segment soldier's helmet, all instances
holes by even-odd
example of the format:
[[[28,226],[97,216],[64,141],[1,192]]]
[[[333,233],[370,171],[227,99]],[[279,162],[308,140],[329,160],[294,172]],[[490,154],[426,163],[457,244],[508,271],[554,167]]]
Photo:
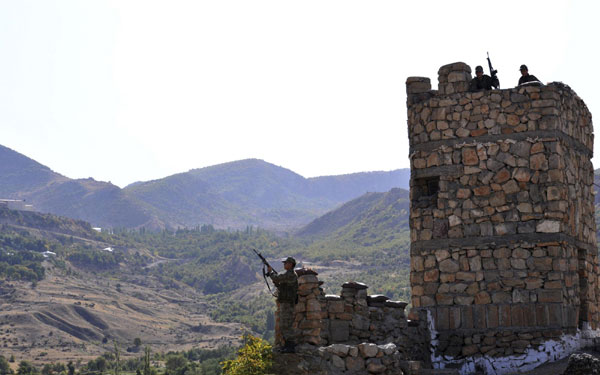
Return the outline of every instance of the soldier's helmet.
[[[527,66],[523,64],[524,65],[521,65],[519,70],[521,71],[526,70],[524,71],[528,71],[528,70]]]
[[[475,71],[476,73],[479,72],[483,73],[483,69],[482,66],[476,66]]]
[[[288,258],[284,258],[280,260],[284,263],[288,263],[287,262],[291,263],[295,266],[297,264],[296,260],[292,257],[286,257]]]

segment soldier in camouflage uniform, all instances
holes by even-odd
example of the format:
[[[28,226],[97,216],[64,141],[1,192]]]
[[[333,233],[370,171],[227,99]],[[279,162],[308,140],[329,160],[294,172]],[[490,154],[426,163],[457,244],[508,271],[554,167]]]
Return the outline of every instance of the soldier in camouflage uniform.
[[[272,280],[277,289],[277,297],[279,316],[279,327],[284,340],[284,345],[280,352],[291,353],[295,352],[294,333],[293,327],[294,315],[294,308],[297,301],[298,279],[294,269],[296,262],[294,258],[289,257],[282,260],[286,272],[281,274],[274,273],[272,268],[268,266],[268,275]]]
[[[495,74],[491,77],[487,75],[483,74],[483,66],[477,66],[475,70],[477,76],[470,81],[469,91],[474,92],[486,90],[491,90],[492,87],[497,88],[499,87],[499,80]]]

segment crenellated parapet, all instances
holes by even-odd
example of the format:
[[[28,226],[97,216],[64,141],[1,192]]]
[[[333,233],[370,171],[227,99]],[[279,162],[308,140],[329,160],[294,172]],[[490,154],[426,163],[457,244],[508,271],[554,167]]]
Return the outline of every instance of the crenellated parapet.
[[[299,297],[295,309],[294,326],[296,333],[299,355],[305,358],[298,367],[305,370],[290,369],[288,374],[370,374],[374,373],[387,374],[397,374],[403,369],[418,368],[429,361],[428,349],[430,336],[427,327],[427,320],[425,314],[410,321],[405,313],[407,302],[393,301],[382,295],[367,295],[368,286],[358,282],[343,283],[340,295],[326,295],[315,271],[304,269],[297,270],[299,287],[298,292]],[[276,327],[276,336],[280,335],[278,321]]]

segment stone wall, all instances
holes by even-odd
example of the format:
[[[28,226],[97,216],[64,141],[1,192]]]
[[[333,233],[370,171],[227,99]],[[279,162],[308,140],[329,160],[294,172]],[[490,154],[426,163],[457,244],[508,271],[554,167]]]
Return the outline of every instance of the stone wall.
[[[408,319],[405,313],[406,302],[390,301],[388,297],[381,295],[368,295],[366,285],[358,282],[348,282],[342,285],[341,295],[325,295],[315,271],[302,269],[296,271],[299,276],[299,297],[295,309],[294,327],[296,331],[299,350],[304,353],[313,353],[313,358],[303,365],[307,368],[321,368],[326,374],[363,374],[382,373],[397,374],[411,366],[409,361],[429,362],[429,334],[425,315],[415,315],[412,320]],[[279,327],[276,322],[276,332]]]
[[[560,83],[467,93],[471,70],[465,63],[455,63],[439,68],[439,91],[431,90],[429,79],[421,77],[407,78],[408,131],[410,143],[411,175],[411,282],[413,307],[427,310],[439,337],[432,356],[452,362],[457,358],[508,357],[534,351],[548,341],[560,342],[567,335],[577,335],[580,330],[597,330],[600,317],[596,302],[600,301],[593,191],[593,132],[591,115],[584,103],[568,86]]]

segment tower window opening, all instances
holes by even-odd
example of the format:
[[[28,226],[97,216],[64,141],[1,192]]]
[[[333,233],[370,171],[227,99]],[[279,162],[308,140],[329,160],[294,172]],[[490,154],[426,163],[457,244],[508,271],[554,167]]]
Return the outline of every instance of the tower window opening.
[[[439,191],[440,179],[439,175],[434,177],[418,178],[414,180],[413,187],[413,204],[424,207],[431,205],[437,200],[437,196]]]

